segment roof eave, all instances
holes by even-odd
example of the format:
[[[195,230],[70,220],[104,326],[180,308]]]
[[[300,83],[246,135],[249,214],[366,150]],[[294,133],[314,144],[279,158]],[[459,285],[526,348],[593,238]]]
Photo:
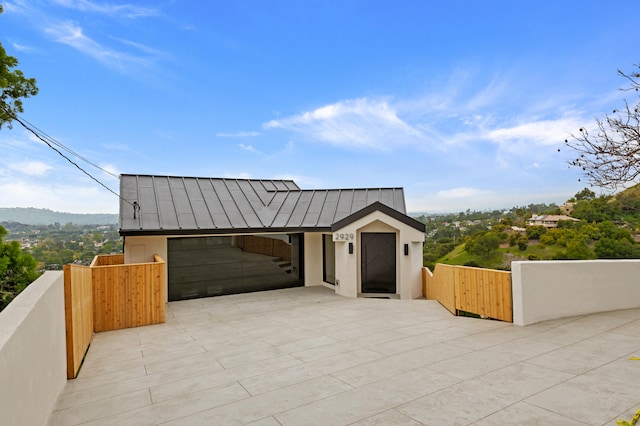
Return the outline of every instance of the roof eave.
[[[332,232],[340,229],[376,211],[379,211],[421,232],[425,232],[426,228],[426,225],[409,216],[406,215],[380,202],[375,202],[352,214],[334,223],[331,227]]]
[[[197,235],[219,235],[242,234],[290,233],[319,232],[331,232],[331,227],[280,227],[272,228],[267,227],[263,228],[229,228],[207,229],[156,229],[152,230],[136,229],[120,229],[119,234],[124,237],[129,236],[174,236]]]

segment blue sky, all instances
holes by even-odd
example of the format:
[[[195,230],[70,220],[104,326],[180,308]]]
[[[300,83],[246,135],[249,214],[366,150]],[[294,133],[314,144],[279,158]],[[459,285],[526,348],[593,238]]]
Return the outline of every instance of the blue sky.
[[[0,40],[9,54],[17,57],[24,75],[37,78],[40,94],[25,101],[24,118],[72,150],[115,173],[279,179],[292,178],[303,188],[404,187],[408,211],[451,212],[505,208],[532,203],[561,203],[586,186],[578,172],[566,167],[571,151],[557,151],[567,135],[621,104],[623,82],[615,70],[629,71],[639,62],[640,18],[635,1],[394,1],[191,1],[3,0],[4,14],[0,15]],[[0,129],[0,207],[37,207],[81,213],[118,211],[118,200],[16,124],[12,130]],[[79,163],[116,192],[119,180],[85,163]]]

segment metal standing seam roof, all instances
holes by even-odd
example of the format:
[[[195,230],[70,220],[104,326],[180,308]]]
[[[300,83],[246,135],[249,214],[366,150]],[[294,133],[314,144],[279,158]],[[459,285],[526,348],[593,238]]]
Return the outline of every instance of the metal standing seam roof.
[[[208,234],[236,232],[280,232],[314,230],[331,230],[332,225],[369,206],[379,203],[391,209],[397,214],[406,216],[403,188],[320,189],[312,190],[302,190],[291,180],[267,180],[136,175],[122,174],[120,178],[120,235]],[[133,201],[141,207],[134,214]]]

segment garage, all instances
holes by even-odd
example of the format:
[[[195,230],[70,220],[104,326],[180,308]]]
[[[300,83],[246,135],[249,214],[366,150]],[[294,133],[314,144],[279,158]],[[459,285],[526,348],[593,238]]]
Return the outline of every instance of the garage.
[[[403,189],[399,187],[315,189],[301,189],[293,180],[277,180],[145,175],[121,175],[120,235],[124,238],[124,264],[147,262],[158,257],[165,262],[166,291],[164,295],[170,301],[303,286],[325,286],[346,297],[370,296],[409,299],[422,296],[422,247],[425,225],[407,215]]]
[[[252,235],[171,238],[167,240],[168,268],[168,299],[172,301],[204,297],[287,288],[303,285],[300,260],[302,247],[299,234],[262,236]]]

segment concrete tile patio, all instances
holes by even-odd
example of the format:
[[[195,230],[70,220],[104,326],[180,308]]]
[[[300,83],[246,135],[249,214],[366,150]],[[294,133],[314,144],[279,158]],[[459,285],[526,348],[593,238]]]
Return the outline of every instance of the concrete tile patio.
[[[50,425],[274,425],[561,425],[613,425],[618,418],[630,419],[640,406],[640,362],[629,358],[640,357],[640,308],[563,319],[522,327],[500,322],[453,316],[434,301],[418,300],[346,299],[323,287],[298,288],[168,303],[166,324],[96,334],[77,379],[68,382],[49,421]]]

